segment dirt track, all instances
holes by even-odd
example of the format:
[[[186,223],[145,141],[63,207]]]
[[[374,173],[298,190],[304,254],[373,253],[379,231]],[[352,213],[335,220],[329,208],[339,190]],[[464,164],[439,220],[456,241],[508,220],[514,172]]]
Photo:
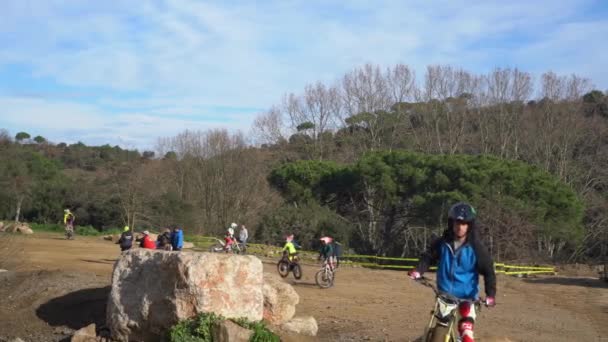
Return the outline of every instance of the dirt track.
[[[0,341],[17,336],[27,341],[58,341],[66,338],[73,330],[92,322],[103,323],[105,303],[113,263],[119,255],[117,246],[97,238],[78,237],[75,241],[65,241],[60,235],[38,234],[30,237],[11,236],[10,244],[13,272],[0,272]],[[408,280],[403,272],[372,270],[360,268],[342,268],[337,275],[336,286],[327,290],[318,289],[314,284],[313,276],[317,266],[304,266],[304,278],[298,282],[292,282],[301,299],[297,309],[297,315],[313,315],[319,323],[319,339],[326,341],[412,341],[420,336],[428,319],[433,297],[430,290]],[[608,285],[595,278],[540,277],[527,279],[499,276],[497,306],[493,309],[484,309],[479,316],[475,334],[479,341],[541,341],[608,341]],[[264,260],[267,271],[276,272],[274,260]],[[1,234],[0,239],[8,239],[7,235]]]

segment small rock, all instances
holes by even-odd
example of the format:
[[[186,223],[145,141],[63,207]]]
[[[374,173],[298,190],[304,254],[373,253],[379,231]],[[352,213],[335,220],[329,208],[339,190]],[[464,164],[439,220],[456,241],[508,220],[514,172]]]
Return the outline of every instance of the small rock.
[[[281,325],[281,329],[291,333],[299,334],[309,336],[316,336],[318,331],[318,326],[316,320],[311,316],[307,316],[303,317],[297,317]]]
[[[87,326],[76,331],[72,337],[71,341],[74,342],[97,342],[96,331],[96,327],[94,323]]]
[[[25,341],[18,337],[15,338],[7,341],[10,342],[25,342]]]
[[[225,321],[218,322],[214,324],[212,332],[213,341],[222,342],[248,342],[254,332],[250,330],[245,328],[244,328],[229,320],[223,320]]]
[[[59,335],[71,335],[73,334],[73,330],[70,329],[65,327],[56,327],[55,329],[54,327],[53,333]],[[48,291],[48,288],[47,289]]]

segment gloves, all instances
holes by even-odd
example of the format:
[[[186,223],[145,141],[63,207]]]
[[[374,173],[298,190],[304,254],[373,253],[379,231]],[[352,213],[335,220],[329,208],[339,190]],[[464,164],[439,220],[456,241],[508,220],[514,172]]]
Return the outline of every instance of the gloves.
[[[496,305],[495,298],[493,297],[486,297],[485,303],[487,307],[494,307]]]
[[[417,271],[415,269],[411,269],[413,270],[408,271],[408,275],[411,279],[416,280],[420,279],[421,278],[421,274]]]

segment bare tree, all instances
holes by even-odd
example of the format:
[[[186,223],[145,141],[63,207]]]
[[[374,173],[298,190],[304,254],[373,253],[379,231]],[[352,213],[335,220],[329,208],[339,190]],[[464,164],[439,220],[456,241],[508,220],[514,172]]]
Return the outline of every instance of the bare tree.
[[[252,132],[258,144],[276,144],[281,141],[285,140],[283,122],[283,114],[278,107],[273,107],[265,112],[258,114],[253,123]]]
[[[310,137],[313,142],[313,158],[322,158],[325,151],[326,139],[326,133],[336,128],[336,120],[340,117],[341,107],[339,92],[336,87],[328,87],[318,81],[315,85],[306,85],[303,95],[299,96],[292,94],[286,96],[285,107],[291,122],[292,129],[299,131],[303,128],[310,132]]]

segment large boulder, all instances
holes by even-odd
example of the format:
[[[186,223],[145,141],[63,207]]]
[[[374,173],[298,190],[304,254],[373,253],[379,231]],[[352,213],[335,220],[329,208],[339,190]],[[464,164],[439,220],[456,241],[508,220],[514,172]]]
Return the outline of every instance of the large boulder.
[[[290,284],[284,283],[279,276],[273,273],[264,273],[264,280],[263,290],[264,298],[264,319],[271,324],[278,325],[288,321],[295,315],[295,307],[299,302],[299,296]]]
[[[261,261],[253,256],[188,252],[177,253],[157,250],[135,249],[122,254],[114,267],[112,278],[112,286],[106,312],[108,325],[114,339],[121,341],[146,341],[157,340],[166,333],[169,328],[181,320],[189,318],[203,312],[213,312],[228,318],[244,317],[251,321],[260,321],[263,317],[264,299],[262,291],[263,283],[263,267]]]

